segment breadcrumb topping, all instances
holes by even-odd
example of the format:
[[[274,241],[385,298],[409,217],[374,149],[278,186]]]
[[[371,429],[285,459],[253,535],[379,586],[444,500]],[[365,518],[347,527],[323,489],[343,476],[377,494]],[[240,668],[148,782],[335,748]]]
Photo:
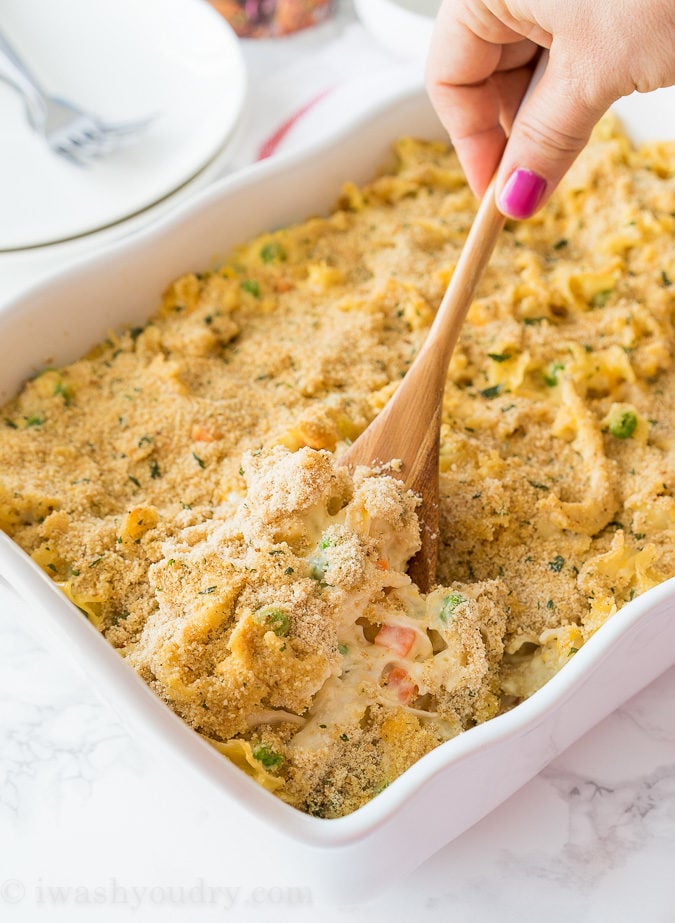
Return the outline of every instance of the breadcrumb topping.
[[[419,545],[418,500],[396,480],[397,460],[381,470],[346,471],[338,458],[388,401],[417,353],[454,267],[476,207],[453,153],[440,144],[403,139],[396,145],[397,167],[361,189],[346,183],[336,213],[261,236],[238,249],[220,269],[180,277],[165,293],[160,309],[145,325],[111,333],[85,357],[61,369],[44,369],[0,410],[0,527],[27,551],[164,701],[238,766],[292,805],[321,817],[336,817],[359,808],[431,748],[527,698],[565,664],[603,623],[636,596],[675,573],[674,426],[675,190],[673,145],[653,144],[634,150],[608,116],[546,209],[525,224],[508,223],[455,349],[444,394],[441,440],[439,586],[423,597],[404,572]]]

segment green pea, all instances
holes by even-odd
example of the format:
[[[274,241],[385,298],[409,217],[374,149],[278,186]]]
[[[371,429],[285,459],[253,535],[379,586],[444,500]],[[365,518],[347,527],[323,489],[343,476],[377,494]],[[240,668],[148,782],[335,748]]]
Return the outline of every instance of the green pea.
[[[254,616],[256,622],[267,626],[279,637],[284,637],[288,635],[290,630],[290,620],[288,615],[283,609],[272,606],[264,606],[257,610]]]
[[[609,421],[608,427],[611,434],[617,438],[622,439],[630,438],[635,432],[637,425],[637,416],[635,412],[629,410],[625,410],[613,414]]]
[[[276,241],[272,241],[263,246],[260,251],[260,257],[264,263],[269,263],[275,261],[275,260],[282,261],[286,260],[287,256],[285,249]]]
[[[439,615],[441,621],[447,623],[456,610],[462,603],[466,602],[466,598],[461,594],[457,592],[452,592],[443,598]]]
[[[267,769],[278,767],[283,761],[283,757],[272,749],[263,745],[257,745],[252,750],[253,757],[257,760]]]
[[[260,285],[256,280],[252,279],[246,279],[240,283],[242,289],[257,298],[261,297],[260,296]]]

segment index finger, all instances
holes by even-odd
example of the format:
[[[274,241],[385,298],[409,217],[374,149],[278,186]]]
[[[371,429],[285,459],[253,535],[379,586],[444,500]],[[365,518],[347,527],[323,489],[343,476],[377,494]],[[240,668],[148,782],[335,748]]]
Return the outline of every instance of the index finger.
[[[489,21],[480,23],[482,36],[459,17],[459,4],[447,1],[442,7],[434,30],[427,67],[427,89],[432,102],[453,143],[472,190],[479,196],[485,190],[498,164],[506,142],[506,136],[501,123],[503,101],[499,84],[492,76],[497,72],[521,67],[534,56],[536,46],[489,14]],[[523,90],[527,81],[526,75],[522,82]]]

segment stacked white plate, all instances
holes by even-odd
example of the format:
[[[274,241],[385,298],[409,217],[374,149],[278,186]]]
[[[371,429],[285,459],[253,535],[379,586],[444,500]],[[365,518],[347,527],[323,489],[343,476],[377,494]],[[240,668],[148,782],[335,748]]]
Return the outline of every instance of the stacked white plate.
[[[152,219],[222,171],[227,149],[242,112],[246,90],[245,70],[238,42],[228,24],[203,0],[118,0],[65,0],[56,4],[37,0],[2,0],[2,31],[45,88],[110,122],[154,118],[135,143],[83,169],[52,153],[41,136],[28,125],[21,96],[8,84],[0,83],[0,301],[10,294],[8,288],[25,284],[27,271],[37,266],[51,266],[126,233]]]

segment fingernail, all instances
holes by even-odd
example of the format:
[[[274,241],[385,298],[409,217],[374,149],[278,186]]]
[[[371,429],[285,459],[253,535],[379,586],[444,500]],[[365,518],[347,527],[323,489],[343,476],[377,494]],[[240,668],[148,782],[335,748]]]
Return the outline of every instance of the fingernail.
[[[518,168],[509,177],[498,199],[498,208],[509,217],[516,219],[522,219],[529,218],[535,211],[544,193],[546,186],[546,180],[541,176],[533,171],[523,168]]]

